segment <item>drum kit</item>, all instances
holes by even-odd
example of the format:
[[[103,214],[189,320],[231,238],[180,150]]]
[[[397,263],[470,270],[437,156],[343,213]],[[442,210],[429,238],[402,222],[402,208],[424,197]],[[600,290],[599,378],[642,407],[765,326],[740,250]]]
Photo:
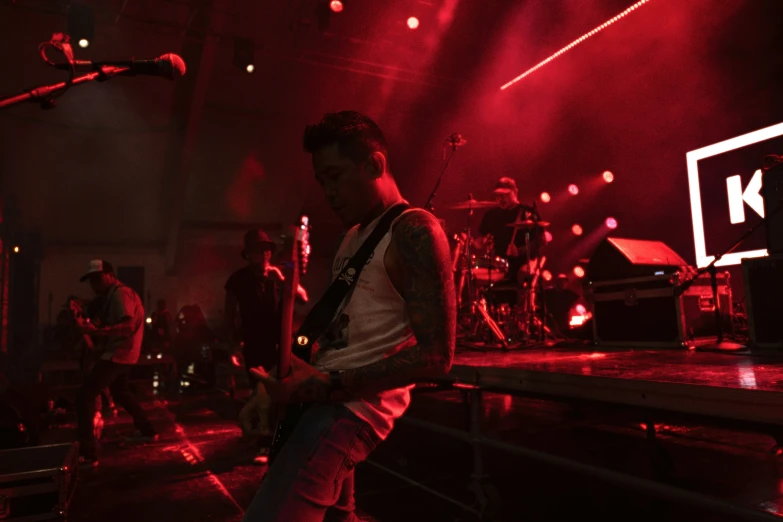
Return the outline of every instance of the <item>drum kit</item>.
[[[472,223],[474,210],[493,208],[499,206],[497,202],[475,200],[471,193],[467,200],[448,206],[449,209],[467,211],[465,233],[454,235],[455,245],[452,254],[452,267],[454,272],[459,310],[458,323],[462,346],[479,349],[499,348],[504,350],[544,343],[551,334],[544,319],[546,315],[542,299],[535,299],[542,289],[541,275],[546,258],[531,259],[531,234],[546,228],[551,224],[543,221],[518,219],[506,226],[513,228],[510,244],[515,246],[518,233],[524,234],[525,241],[524,258],[514,263],[512,258],[497,255],[491,235],[476,240],[472,236]],[[520,266],[519,273],[509,273]]]

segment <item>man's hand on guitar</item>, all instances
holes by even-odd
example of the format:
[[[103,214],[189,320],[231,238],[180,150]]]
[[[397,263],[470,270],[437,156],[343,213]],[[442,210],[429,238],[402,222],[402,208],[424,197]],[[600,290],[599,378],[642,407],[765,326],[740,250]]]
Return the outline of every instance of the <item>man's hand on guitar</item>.
[[[292,360],[291,370],[285,379],[279,380],[275,377],[276,371],[267,372],[263,367],[252,368],[251,372],[263,383],[268,393],[273,400],[284,403],[325,401],[329,398],[331,383],[330,375],[320,371],[295,356]]]
[[[98,329],[93,323],[80,319],[77,322],[77,326],[80,332],[85,335],[88,335],[96,333]]]

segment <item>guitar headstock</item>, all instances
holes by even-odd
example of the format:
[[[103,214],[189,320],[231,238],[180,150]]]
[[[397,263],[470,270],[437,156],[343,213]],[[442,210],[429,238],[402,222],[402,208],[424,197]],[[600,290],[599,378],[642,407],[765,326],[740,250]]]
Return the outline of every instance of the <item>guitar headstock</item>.
[[[296,241],[299,255],[299,269],[301,274],[305,274],[306,272],[311,251],[310,236],[310,226],[309,217],[305,215],[301,215],[297,233],[297,237]]]

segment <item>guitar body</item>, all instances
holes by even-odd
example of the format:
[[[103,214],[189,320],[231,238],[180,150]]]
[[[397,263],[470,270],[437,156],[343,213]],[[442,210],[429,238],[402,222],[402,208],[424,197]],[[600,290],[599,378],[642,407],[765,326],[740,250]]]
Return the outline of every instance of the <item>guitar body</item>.
[[[309,363],[312,354],[309,349],[302,351],[302,346],[292,342],[293,336],[293,320],[294,304],[299,283],[299,274],[305,272],[308,257],[310,252],[309,239],[309,222],[307,216],[303,216],[293,236],[295,240],[291,251],[291,261],[285,264],[284,283],[284,290],[282,296],[281,335],[279,348],[278,379],[284,378],[287,371],[291,366],[291,355],[297,356]],[[299,421],[309,405],[301,403],[286,404],[284,412],[277,423],[269,451],[269,463],[272,464],[296,427]],[[308,340],[307,345],[311,344]]]

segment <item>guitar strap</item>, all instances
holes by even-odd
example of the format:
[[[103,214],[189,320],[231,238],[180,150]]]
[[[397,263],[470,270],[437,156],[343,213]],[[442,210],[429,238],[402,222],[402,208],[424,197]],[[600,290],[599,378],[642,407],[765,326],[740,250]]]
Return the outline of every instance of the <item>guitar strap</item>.
[[[338,309],[351,290],[357,283],[361,272],[366,265],[371,255],[381,240],[389,230],[393,221],[406,210],[411,208],[408,203],[400,203],[389,208],[381,218],[377,225],[329,287],[323,296],[313,307],[303,322],[296,335],[292,351],[294,355],[308,362],[312,355],[312,346],[327,329],[333,320]],[[304,341],[301,345],[299,340]]]

